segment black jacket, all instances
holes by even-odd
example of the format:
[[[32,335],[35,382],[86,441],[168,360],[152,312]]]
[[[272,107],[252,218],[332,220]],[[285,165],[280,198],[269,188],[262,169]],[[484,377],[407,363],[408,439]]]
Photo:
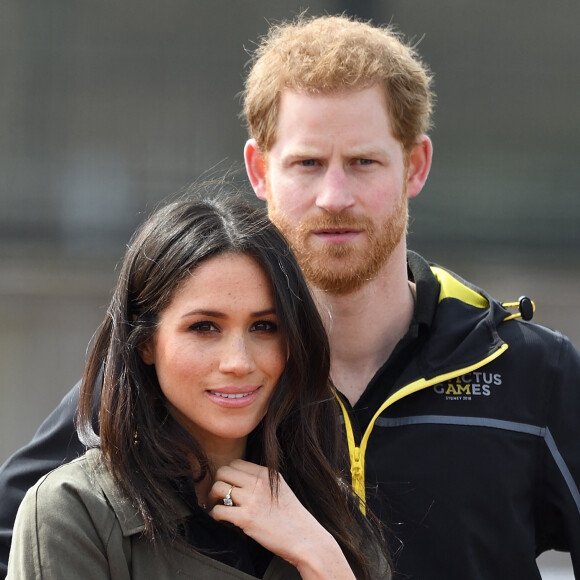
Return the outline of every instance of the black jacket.
[[[390,527],[389,536],[395,553],[395,578],[473,580],[477,579],[540,578],[534,558],[543,551],[553,548],[571,552],[576,575],[580,576],[580,355],[563,335],[521,320],[519,315],[446,270],[426,263],[421,257],[409,253],[409,274],[418,287],[415,317],[409,332],[367,387],[354,409],[342,398],[355,486],[375,513]],[[5,567],[16,508],[26,489],[49,469],[83,451],[73,432],[73,398],[71,393],[43,425],[29,446],[16,453],[0,470],[0,561]]]
[[[354,481],[374,512],[389,526],[393,548],[400,550],[395,559],[396,578],[439,579],[540,579],[534,558],[550,548],[571,551],[576,577],[580,575],[580,355],[560,333],[524,321],[514,312],[448,271],[426,263],[417,255],[409,254],[410,275],[417,283],[418,299],[414,320],[408,335],[373,379],[353,409],[342,399]]]

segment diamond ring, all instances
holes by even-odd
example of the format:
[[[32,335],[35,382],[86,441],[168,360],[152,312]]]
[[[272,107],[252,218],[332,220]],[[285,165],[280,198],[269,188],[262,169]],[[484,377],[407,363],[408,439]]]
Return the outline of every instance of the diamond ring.
[[[233,500],[232,500],[231,496],[231,492],[235,486],[231,486],[229,490],[225,496],[222,500],[224,505],[229,507],[234,506]]]

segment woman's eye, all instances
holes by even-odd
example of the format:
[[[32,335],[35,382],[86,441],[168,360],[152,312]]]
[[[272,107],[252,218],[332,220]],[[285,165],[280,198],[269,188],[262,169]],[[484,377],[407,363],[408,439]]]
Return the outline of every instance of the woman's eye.
[[[210,321],[201,321],[193,324],[189,327],[192,331],[200,333],[208,333],[217,331],[218,329],[215,324]]]
[[[278,324],[272,321],[256,321],[252,326],[253,331],[262,332],[275,333],[278,329]]]

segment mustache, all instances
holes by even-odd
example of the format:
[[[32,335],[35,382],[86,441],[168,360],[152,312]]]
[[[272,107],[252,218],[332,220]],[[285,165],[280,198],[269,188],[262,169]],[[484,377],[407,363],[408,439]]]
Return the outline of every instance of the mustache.
[[[316,230],[323,229],[336,229],[340,228],[345,229],[367,229],[373,225],[371,219],[365,216],[357,216],[337,214],[337,215],[327,214],[325,215],[304,219],[300,225],[300,229]]]

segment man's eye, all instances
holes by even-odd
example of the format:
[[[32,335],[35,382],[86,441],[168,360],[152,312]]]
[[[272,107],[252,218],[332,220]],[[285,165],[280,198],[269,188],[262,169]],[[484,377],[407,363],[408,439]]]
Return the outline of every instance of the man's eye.
[[[304,166],[308,167],[316,165],[316,160],[312,159],[301,160],[301,165]]]
[[[358,162],[361,165],[372,165],[374,162],[374,160],[370,159],[359,159]]]

